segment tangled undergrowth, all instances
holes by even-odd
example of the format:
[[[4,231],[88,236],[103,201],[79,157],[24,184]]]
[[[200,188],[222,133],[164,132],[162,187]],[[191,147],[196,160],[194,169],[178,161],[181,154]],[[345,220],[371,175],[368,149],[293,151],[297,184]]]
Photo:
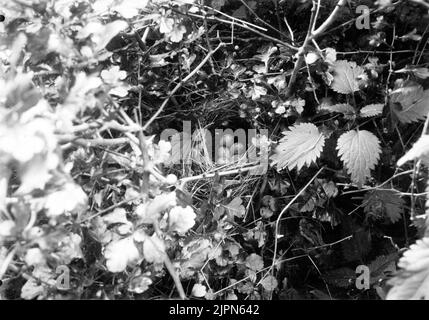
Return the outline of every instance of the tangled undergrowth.
[[[426,135],[429,94],[428,3],[424,1],[264,0],[254,1],[232,0],[15,0],[2,2],[0,31],[0,298],[4,299],[286,299],[394,299],[427,298],[429,266],[425,258],[429,249],[425,236],[428,140]],[[370,275],[364,289],[358,286],[357,266],[366,266]]]

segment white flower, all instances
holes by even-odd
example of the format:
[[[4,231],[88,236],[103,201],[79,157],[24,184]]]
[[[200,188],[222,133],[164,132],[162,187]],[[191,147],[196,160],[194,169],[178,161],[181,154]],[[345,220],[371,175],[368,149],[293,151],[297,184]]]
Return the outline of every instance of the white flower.
[[[67,183],[62,190],[57,191],[52,193],[47,196],[45,204],[45,208],[47,209],[47,215],[51,217],[60,215],[66,212],[75,211],[87,204],[87,197],[81,187],[73,183]]]
[[[154,233],[151,237],[146,237],[143,244],[143,254],[146,261],[156,263],[161,263],[164,261],[165,255],[165,246],[163,240],[161,239]]]
[[[192,295],[200,298],[205,296],[207,292],[207,290],[206,286],[202,285],[203,284],[195,283],[192,289]]]
[[[134,243],[133,237],[129,237],[117,241],[111,242],[105,249],[104,255],[106,259],[106,265],[108,270],[112,272],[121,272],[126,269],[127,265],[131,265],[137,263],[140,257],[139,252],[137,248]]]
[[[176,206],[170,210],[169,215],[169,222],[170,230],[179,232],[180,233],[184,233],[194,226],[195,222],[196,215],[193,209],[189,206],[185,207]]]
[[[159,31],[162,33],[167,34],[173,31],[174,21],[172,18],[162,17],[161,17],[158,22],[159,22],[159,27],[160,27]]]
[[[126,96],[127,96],[129,87],[125,86],[118,86],[111,89],[109,92],[110,95],[114,95],[119,97],[122,98]]]
[[[101,77],[106,83],[111,84],[116,84],[121,80],[125,79],[127,75],[125,71],[120,71],[120,67],[118,66],[113,66],[108,70],[103,70],[100,75]]]
[[[7,220],[0,223],[0,237],[5,237],[10,236],[13,234],[13,230],[15,227],[15,222],[11,220]]]
[[[141,220],[141,223],[153,223],[154,220],[158,218],[159,214],[163,211],[169,208],[177,205],[176,198],[176,192],[171,192],[169,193],[164,193],[157,196],[152,200],[148,203],[141,204],[136,207],[135,214],[139,216]]]
[[[282,105],[280,105],[280,106],[276,108],[275,113],[280,114],[284,114],[286,111],[285,107]]]
[[[39,248],[29,248],[27,252],[24,259],[25,261],[28,266],[38,265],[42,265],[46,263],[46,261],[42,252]]]

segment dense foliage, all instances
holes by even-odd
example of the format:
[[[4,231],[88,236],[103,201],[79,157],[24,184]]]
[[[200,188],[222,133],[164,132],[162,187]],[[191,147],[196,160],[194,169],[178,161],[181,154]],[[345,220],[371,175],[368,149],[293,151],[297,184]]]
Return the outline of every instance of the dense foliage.
[[[429,143],[427,132],[429,107],[429,3],[422,0],[322,0],[55,0],[2,0],[0,30],[0,277],[0,298],[7,299],[286,299],[429,299],[429,239],[426,234]],[[242,130],[250,134],[242,144],[230,134],[224,134],[214,152],[205,147],[218,129]],[[356,267],[364,265],[370,269],[369,287],[364,290],[356,286]],[[174,134],[163,140],[167,128]],[[182,132],[188,124],[192,133]]]

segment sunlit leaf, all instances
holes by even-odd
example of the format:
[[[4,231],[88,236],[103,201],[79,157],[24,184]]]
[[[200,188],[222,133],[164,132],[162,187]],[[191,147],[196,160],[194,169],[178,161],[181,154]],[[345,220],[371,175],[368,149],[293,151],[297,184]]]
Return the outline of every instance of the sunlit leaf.
[[[283,132],[284,136],[280,141],[275,154],[270,158],[273,160],[273,164],[277,165],[278,170],[288,167],[289,170],[293,170],[296,166],[299,171],[304,165],[308,166],[317,159],[320,155],[325,143],[325,137],[314,124],[308,123],[301,123],[290,128],[290,130]]]
[[[359,185],[361,185],[365,182],[366,178],[370,176],[370,170],[374,169],[380,157],[381,150],[380,146],[380,142],[374,134],[365,130],[352,130],[343,134],[338,138],[337,147],[338,153],[353,181]]]

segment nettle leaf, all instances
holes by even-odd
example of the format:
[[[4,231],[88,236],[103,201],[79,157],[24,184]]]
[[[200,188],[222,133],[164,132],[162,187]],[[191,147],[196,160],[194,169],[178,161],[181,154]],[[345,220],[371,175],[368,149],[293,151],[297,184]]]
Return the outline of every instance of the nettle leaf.
[[[400,166],[411,160],[420,159],[426,164],[429,164],[429,135],[424,135],[420,137],[418,141],[414,143],[413,147],[402,157],[398,160],[397,165]]]
[[[322,104],[320,108],[322,110],[326,110],[333,113],[335,112],[338,113],[342,113],[346,119],[353,119],[356,115],[355,110],[351,105],[347,104],[338,104],[332,105]]]
[[[290,170],[296,167],[300,170],[305,165],[309,166],[313,162],[319,157],[323,149],[325,142],[325,137],[314,124],[308,123],[303,123],[294,126],[288,131],[283,132],[284,136],[280,141],[275,153],[271,158],[273,161],[273,165],[277,163],[277,169],[280,170],[286,167]]]
[[[382,114],[384,106],[384,104],[371,104],[364,107],[360,110],[360,112],[359,116],[365,118],[376,116]]]
[[[371,262],[368,266],[370,270],[370,284],[375,284],[381,280],[385,279],[390,274],[396,273],[396,261],[398,256],[397,252],[386,255],[381,255]]]
[[[400,197],[398,193],[392,190],[374,190],[365,194],[363,202],[365,204],[364,208],[364,212],[373,215],[378,218],[383,217],[387,217],[393,224],[401,219],[404,207],[404,200]]]
[[[429,90],[423,90],[423,87],[417,84],[407,83],[406,85],[393,91],[393,94],[391,95],[390,106],[392,111],[396,116],[401,123],[409,123],[414,122],[425,119],[429,111]]]
[[[393,286],[387,295],[386,300],[429,300],[429,238],[426,237],[417,241],[415,244],[410,246],[410,249],[404,253],[402,258],[398,261],[398,267],[403,269],[387,283]]]
[[[365,182],[366,178],[370,176],[370,170],[374,169],[380,157],[381,149],[379,140],[375,135],[368,131],[364,130],[351,130],[341,135],[338,140],[337,147],[338,153],[346,168],[348,173],[351,174],[351,179],[360,186]]]
[[[356,64],[355,62],[349,62],[345,60],[339,60],[333,63],[334,79],[331,86],[333,90],[339,93],[345,94],[349,94],[359,90],[360,77],[364,75],[364,69]]]

